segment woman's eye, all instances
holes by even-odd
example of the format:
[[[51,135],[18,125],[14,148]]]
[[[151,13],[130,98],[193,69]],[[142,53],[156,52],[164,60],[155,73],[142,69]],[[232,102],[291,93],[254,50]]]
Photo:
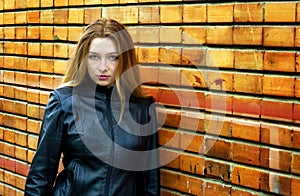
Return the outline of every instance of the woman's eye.
[[[109,59],[113,61],[118,59],[118,56],[116,55],[112,56],[110,56]]]
[[[100,58],[96,55],[89,55],[88,58],[92,60],[98,60]]]

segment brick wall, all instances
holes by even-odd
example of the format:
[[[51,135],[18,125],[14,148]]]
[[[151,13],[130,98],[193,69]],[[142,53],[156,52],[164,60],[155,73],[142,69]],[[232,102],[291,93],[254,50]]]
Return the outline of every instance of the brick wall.
[[[91,21],[102,16],[116,19],[127,25],[136,45],[138,58],[141,63],[141,72],[145,90],[153,95],[158,103],[163,107],[158,107],[158,119],[161,124],[159,134],[162,158],[166,165],[161,168],[161,193],[166,196],[187,195],[256,195],[266,194],[300,195],[300,65],[300,1],[249,1],[245,3],[230,1],[154,0],[62,0],[58,1],[50,0],[0,0],[0,42],[1,46],[0,73],[0,195],[22,195],[27,172],[36,148],[40,124],[50,91],[59,85],[66,63],[83,28]]]

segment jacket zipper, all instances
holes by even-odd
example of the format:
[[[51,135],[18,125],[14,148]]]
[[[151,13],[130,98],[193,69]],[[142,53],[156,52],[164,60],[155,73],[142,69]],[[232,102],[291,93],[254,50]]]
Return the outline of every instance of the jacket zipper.
[[[110,130],[109,130],[112,142],[111,150],[110,155],[108,166],[108,171],[106,181],[106,194],[104,195],[109,195],[110,181],[112,173],[112,167],[111,165],[114,159],[114,132],[113,125],[112,114],[111,103],[110,96],[106,96],[107,106],[107,112],[108,122]]]

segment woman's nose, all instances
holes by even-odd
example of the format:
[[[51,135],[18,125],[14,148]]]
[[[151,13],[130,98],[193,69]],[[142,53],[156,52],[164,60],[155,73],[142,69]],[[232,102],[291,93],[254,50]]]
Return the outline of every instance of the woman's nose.
[[[108,59],[103,59],[105,58],[101,59],[98,63],[98,68],[101,72],[102,71],[106,70],[109,63],[107,60]]]

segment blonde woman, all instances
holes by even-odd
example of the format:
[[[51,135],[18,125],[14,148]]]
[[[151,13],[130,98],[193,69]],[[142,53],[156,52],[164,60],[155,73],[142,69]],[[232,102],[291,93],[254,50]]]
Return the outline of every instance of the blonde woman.
[[[41,128],[37,149],[26,180],[25,195],[59,195],[63,196],[70,195],[98,196],[123,195],[137,196],[146,195],[159,195],[159,176],[158,143],[155,110],[153,98],[144,95],[139,85],[140,83],[136,67],[136,57],[133,42],[125,27],[117,21],[109,19],[99,19],[86,27],[70,60],[62,85],[51,93],[45,112]],[[61,154],[64,168],[58,174],[58,167]]]

